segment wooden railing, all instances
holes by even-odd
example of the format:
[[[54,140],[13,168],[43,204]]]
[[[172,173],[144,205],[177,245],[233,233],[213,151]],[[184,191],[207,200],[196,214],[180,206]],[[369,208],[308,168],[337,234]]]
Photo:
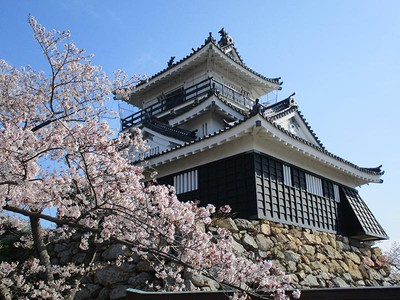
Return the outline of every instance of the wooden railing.
[[[250,109],[254,105],[254,100],[244,95],[240,92],[212,78],[208,78],[183,90],[181,97],[177,97],[176,95],[159,100],[159,102],[143,109],[125,118],[121,119],[121,127],[123,131],[142,122],[145,117],[155,116],[180,105],[184,106],[192,100],[201,98],[205,95],[209,95],[213,93],[216,93],[237,103]]]

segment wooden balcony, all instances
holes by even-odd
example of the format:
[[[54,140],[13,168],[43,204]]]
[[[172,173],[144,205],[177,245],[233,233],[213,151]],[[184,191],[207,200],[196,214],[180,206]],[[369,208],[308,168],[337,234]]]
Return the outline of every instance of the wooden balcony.
[[[219,95],[241,106],[241,107],[251,109],[255,101],[236,90],[212,78],[209,78],[184,89],[178,90],[164,98],[163,99],[159,98],[157,103],[139,111],[125,118],[121,119],[121,129],[122,131],[139,124],[143,121],[145,117],[156,117],[166,112],[173,110],[177,111],[193,104],[197,99],[197,101],[214,93]]]

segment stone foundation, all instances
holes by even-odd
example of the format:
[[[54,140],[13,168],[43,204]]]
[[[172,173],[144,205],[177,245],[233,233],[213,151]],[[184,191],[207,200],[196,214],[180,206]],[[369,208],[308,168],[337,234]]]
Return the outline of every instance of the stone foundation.
[[[235,247],[239,252],[247,250],[254,252],[256,256],[271,260],[287,274],[292,274],[293,287],[302,289],[307,288],[353,287],[366,286],[385,286],[400,285],[400,280],[389,273],[390,269],[384,262],[381,250],[370,242],[361,242],[333,234],[261,220],[248,221],[243,219],[215,218],[212,225],[208,230],[216,232],[216,224],[231,231],[236,242]],[[129,254],[125,246],[116,244],[112,245],[105,245],[98,249],[89,248],[86,252],[79,249],[80,235],[75,233],[70,240],[49,245],[49,253],[54,264],[64,264],[68,262],[87,263],[93,259],[100,267],[89,276],[82,280],[83,288],[76,296],[76,300],[91,299],[118,299],[126,296],[126,288],[148,289],[148,283],[161,284],[155,277],[150,263],[143,260],[136,254],[131,255],[134,261],[117,266],[108,263],[123,255]],[[183,275],[188,290],[216,291],[220,288],[218,283],[205,277],[188,273]]]
[[[288,274],[292,274],[293,286],[297,288],[322,288],[368,286],[388,286],[400,284],[399,279],[391,275],[389,266],[385,264],[381,249],[373,246],[374,242],[362,242],[330,233],[307,229],[303,229],[295,226],[276,223],[264,220],[251,221],[240,219],[233,220],[229,218],[213,220],[216,225],[226,228],[232,232],[237,244],[238,251],[244,248],[250,251],[254,251],[258,256],[271,260]]]

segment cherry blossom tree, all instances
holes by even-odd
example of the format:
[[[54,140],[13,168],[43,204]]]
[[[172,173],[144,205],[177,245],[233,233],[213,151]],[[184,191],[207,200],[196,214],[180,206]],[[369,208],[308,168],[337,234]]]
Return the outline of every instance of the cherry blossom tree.
[[[389,249],[390,250],[385,251],[384,256],[385,256],[385,260],[391,267],[394,274],[400,275],[400,243],[398,242],[394,242]]]
[[[62,299],[72,297],[79,288],[79,278],[96,266],[93,262],[86,265],[53,265],[44,241],[55,236],[62,239],[76,230],[82,234],[81,248],[86,249],[94,244],[119,243],[129,248],[131,253],[136,253],[150,260],[157,277],[164,283],[157,288],[165,290],[181,290],[185,288],[182,274],[184,270],[203,275],[216,280],[224,286],[239,291],[234,297],[244,299],[249,296],[262,294],[266,298],[286,299],[285,289],[289,287],[290,276],[283,274],[268,261],[256,258],[250,253],[238,253],[235,249],[231,232],[220,228],[213,234],[205,229],[211,224],[211,216],[216,210],[211,204],[201,208],[196,202],[181,202],[177,199],[174,188],[157,184],[155,180],[145,181],[142,165],[131,163],[132,152],[138,154],[147,150],[138,128],[115,138],[115,134],[104,120],[111,115],[104,102],[113,93],[125,98],[139,79],[135,77],[128,77],[118,70],[112,83],[100,67],[91,65],[91,55],[87,55],[72,42],[68,31],[48,31],[31,16],[29,22],[49,68],[46,72],[38,72],[29,67],[17,69],[0,60],[0,231],[10,227],[30,227],[29,235],[21,243],[34,249],[35,256],[24,262],[6,261],[0,262],[0,295],[6,299],[19,298]],[[55,229],[46,230],[41,227],[41,219],[55,224]]]

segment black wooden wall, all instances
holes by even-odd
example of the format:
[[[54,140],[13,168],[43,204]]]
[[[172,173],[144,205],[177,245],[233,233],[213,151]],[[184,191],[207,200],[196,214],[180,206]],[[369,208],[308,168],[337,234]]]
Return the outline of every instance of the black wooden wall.
[[[291,166],[292,186],[284,184],[283,173],[283,163],[273,158],[263,154],[254,153],[257,197],[257,204],[259,217],[264,217],[270,220],[291,224],[295,224],[303,227],[320,229],[330,232],[335,232],[339,230],[339,219],[338,204],[333,197],[332,186],[334,184],[326,180],[322,180],[324,195],[320,196],[307,192],[306,185],[305,172],[298,168]]]
[[[264,154],[256,152],[247,152],[194,168],[198,171],[198,189],[177,195],[181,201],[194,200],[200,200],[200,205],[213,204],[218,207],[229,204],[238,217],[251,219],[264,218],[272,221],[351,236],[363,240],[386,239],[386,234],[355,189],[343,186],[317,175]],[[311,175],[321,181],[319,195],[308,190],[307,180]],[[179,173],[157,179],[159,183],[173,185],[175,177]],[[287,168],[291,169],[289,183],[288,178]],[[188,172],[195,169],[187,169],[181,173]],[[335,196],[334,185],[337,191]]]
[[[200,205],[213,204],[217,207],[229,204],[238,217],[247,218],[257,218],[256,198],[254,170],[254,160],[253,153],[246,153],[227,158],[198,167],[198,190],[178,195],[178,197],[181,201],[194,200],[200,200]],[[159,183],[173,185],[173,175],[157,179]],[[193,169],[189,169],[184,171],[185,173]]]

